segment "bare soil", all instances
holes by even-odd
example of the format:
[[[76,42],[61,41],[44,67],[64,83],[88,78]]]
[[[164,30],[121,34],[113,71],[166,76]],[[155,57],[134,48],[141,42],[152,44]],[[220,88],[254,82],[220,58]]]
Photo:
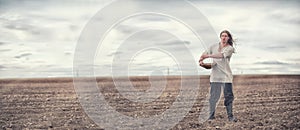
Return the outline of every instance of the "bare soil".
[[[199,94],[195,103],[184,119],[171,129],[181,129],[300,129],[300,75],[240,75],[234,77],[234,93],[235,97],[234,104],[234,114],[238,119],[237,123],[228,122],[225,109],[223,105],[223,97],[220,101],[216,113],[216,119],[211,121],[206,121],[202,123],[198,120],[203,105],[203,101],[209,90],[209,76],[200,76],[200,85]],[[72,78],[41,78],[37,79],[0,79],[0,129],[104,129],[104,126],[99,126],[88,117],[81,106],[74,88]],[[179,93],[181,77],[177,76],[169,76],[167,79],[167,87],[158,99],[149,103],[140,103],[132,102],[118,93],[111,78],[97,78],[97,82],[100,90],[109,104],[119,112],[125,115],[137,118],[149,117],[160,114],[170,107]],[[131,77],[130,79],[134,87],[142,91],[148,90],[150,85],[148,77]]]

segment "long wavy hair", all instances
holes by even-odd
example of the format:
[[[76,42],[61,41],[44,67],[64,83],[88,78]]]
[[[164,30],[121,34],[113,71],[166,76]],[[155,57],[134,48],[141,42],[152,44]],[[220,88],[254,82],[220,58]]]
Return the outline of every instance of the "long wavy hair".
[[[231,33],[227,30],[223,30],[222,32],[221,30],[220,36],[221,38],[222,33],[226,33],[227,34],[229,38],[227,42],[228,42],[229,45],[233,46],[234,41],[235,42],[232,37]]]

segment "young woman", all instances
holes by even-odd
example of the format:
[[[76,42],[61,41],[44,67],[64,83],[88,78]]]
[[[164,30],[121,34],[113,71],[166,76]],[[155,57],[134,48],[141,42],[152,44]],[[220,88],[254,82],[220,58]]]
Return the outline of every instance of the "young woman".
[[[215,112],[216,104],[219,100],[221,92],[221,88],[223,87],[223,92],[225,100],[224,101],[224,105],[225,105],[229,121],[235,122],[238,120],[233,116],[232,107],[234,97],[232,89],[232,84],[233,78],[231,70],[229,63],[231,57],[234,52],[233,44],[233,40],[232,36],[230,32],[226,30],[225,30],[220,33],[220,42],[209,47],[209,49],[202,54],[199,61],[199,65],[205,68],[211,68],[210,83],[210,97],[209,102],[210,106],[209,111],[209,120],[211,120],[215,119]],[[202,61],[207,58],[212,58],[214,62],[210,64],[209,67],[205,64]]]

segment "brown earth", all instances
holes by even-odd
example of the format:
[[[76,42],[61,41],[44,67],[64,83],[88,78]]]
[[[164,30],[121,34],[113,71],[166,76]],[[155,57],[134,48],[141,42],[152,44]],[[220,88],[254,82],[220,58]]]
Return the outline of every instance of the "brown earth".
[[[195,103],[186,116],[176,125],[171,129],[300,129],[300,75],[243,75],[234,77],[234,92],[235,96],[234,107],[234,115],[238,118],[238,122],[232,123],[227,121],[226,112],[222,102],[222,98],[217,108],[216,119],[212,121],[199,122],[198,118],[204,105],[203,102],[209,90],[209,83],[208,76],[201,76],[199,94]],[[0,129],[104,129],[104,126],[99,126],[85,114],[83,109],[80,104],[74,88],[72,78],[45,78],[43,79],[1,79],[0,82],[0,103]],[[177,76],[171,76],[167,78],[167,86],[165,90],[157,100],[147,103],[142,103],[132,102],[119,94],[113,83],[111,78],[96,78],[99,88],[105,99],[115,110],[124,115],[139,118],[162,114],[167,109],[171,106],[179,92],[181,78]],[[135,88],[144,91],[149,89],[150,83],[148,77],[131,77],[130,79]],[[196,77],[188,77],[192,80]],[[182,88],[188,88],[186,85]]]

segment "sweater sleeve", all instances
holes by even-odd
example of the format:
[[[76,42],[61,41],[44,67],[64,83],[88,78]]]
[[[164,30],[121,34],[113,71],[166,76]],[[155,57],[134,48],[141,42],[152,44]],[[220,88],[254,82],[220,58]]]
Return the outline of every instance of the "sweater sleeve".
[[[231,46],[229,46],[225,48],[220,52],[223,54],[224,58],[227,58],[232,56],[232,53],[234,53],[234,48]]]

